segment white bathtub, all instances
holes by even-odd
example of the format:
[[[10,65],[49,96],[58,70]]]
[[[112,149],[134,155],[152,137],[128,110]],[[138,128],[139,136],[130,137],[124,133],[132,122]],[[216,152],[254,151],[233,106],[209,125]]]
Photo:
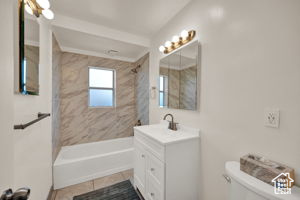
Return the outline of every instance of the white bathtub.
[[[54,163],[53,171],[54,181],[54,189],[57,189],[91,180],[101,177],[133,168],[133,137],[126,137],[128,138],[123,138],[103,141],[91,143],[68,146],[63,147],[59,153],[57,158]]]

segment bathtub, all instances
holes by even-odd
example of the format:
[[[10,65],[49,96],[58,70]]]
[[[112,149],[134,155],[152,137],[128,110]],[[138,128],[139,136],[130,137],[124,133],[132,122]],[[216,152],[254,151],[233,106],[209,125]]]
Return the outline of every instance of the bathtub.
[[[54,189],[59,189],[68,186],[80,183],[102,177],[133,168],[133,137],[128,137],[126,138],[122,138],[90,143],[76,145],[70,146],[64,146],[59,153],[54,163],[53,169],[54,185]]]

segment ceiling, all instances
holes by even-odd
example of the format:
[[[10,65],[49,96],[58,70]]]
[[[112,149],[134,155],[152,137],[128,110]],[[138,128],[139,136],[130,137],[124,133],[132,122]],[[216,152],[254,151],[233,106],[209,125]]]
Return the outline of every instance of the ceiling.
[[[150,37],[158,31],[173,17],[192,0],[80,0],[51,0],[52,7],[56,14],[62,15],[86,21],[96,24],[130,33],[137,34],[146,37]]]
[[[52,21],[53,31],[56,38],[63,51],[111,58],[128,61],[135,61],[146,53],[150,45],[150,39],[156,33],[173,17],[185,7],[191,0],[81,0],[51,0],[52,9],[55,13],[55,17]],[[115,50],[119,52],[115,55],[106,54],[110,50]]]
[[[107,57],[126,61],[133,62],[146,53],[147,48],[140,46],[124,42],[93,35],[59,27],[54,27],[55,35],[62,50],[63,51],[92,55],[92,56]],[[110,54],[109,51],[110,49],[118,52],[114,54]]]

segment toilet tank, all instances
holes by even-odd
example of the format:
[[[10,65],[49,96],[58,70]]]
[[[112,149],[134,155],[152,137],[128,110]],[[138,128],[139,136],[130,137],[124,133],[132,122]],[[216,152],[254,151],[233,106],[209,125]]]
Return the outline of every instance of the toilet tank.
[[[229,200],[271,200],[267,198],[247,188],[238,182],[234,180],[236,179],[231,179],[230,190],[230,196]]]
[[[274,188],[270,185],[263,182],[256,178],[249,175],[245,173],[240,170],[240,162],[231,161],[226,163],[225,168],[226,172],[229,177],[230,185],[230,191],[229,200],[300,200],[300,189],[295,186],[292,189],[292,194],[280,195],[274,193]]]

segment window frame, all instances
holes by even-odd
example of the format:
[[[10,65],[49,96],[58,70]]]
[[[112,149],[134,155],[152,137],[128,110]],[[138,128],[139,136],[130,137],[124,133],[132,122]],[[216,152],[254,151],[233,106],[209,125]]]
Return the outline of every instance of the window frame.
[[[168,107],[168,84],[169,86],[168,81],[168,79],[169,77],[165,75],[160,75],[159,78],[159,99],[160,97],[161,92],[163,95],[163,104],[161,107],[160,102],[159,100],[159,107],[163,108]],[[160,90],[160,80],[161,76],[163,79],[163,90]]]
[[[91,108],[112,108],[116,107],[116,70],[114,69],[102,67],[89,66],[88,69],[88,107]],[[113,83],[112,88],[102,87],[91,87],[90,84],[90,69],[102,70],[111,71],[113,72]],[[102,90],[112,90],[113,94],[112,101],[112,106],[91,106],[90,103],[90,91],[91,89]]]

